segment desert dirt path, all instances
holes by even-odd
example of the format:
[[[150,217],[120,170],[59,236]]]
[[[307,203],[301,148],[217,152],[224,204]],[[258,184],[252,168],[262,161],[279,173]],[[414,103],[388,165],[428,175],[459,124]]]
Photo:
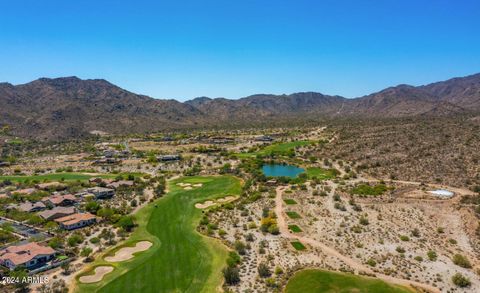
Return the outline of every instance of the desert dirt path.
[[[408,280],[393,277],[373,272],[370,268],[347,256],[340,253],[333,248],[328,246],[321,242],[304,236],[295,235],[290,232],[287,225],[284,211],[282,194],[286,188],[284,186],[276,188],[275,208],[275,212],[277,216],[277,223],[282,236],[289,239],[293,239],[321,249],[325,254],[339,259],[352,268],[356,273],[361,272],[373,274],[378,278],[387,282],[403,286],[423,289],[425,291],[435,293],[440,292],[439,289],[430,285]]]
[[[475,193],[474,192],[468,189],[464,188],[454,187],[440,184],[428,183],[423,183],[425,187],[426,186],[433,189],[444,189],[450,191],[451,191],[455,194],[452,198],[442,199],[442,201],[448,201],[457,203],[461,200],[462,196],[468,195],[472,195]],[[400,180],[382,180],[387,183],[389,182],[402,184],[409,185],[420,186],[423,184],[420,182]],[[382,181],[380,179],[368,178],[363,178],[358,181],[375,182],[373,183]]]

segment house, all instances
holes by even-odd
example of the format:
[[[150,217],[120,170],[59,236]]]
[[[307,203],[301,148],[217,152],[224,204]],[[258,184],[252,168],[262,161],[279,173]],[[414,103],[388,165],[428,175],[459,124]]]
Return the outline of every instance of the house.
[[[0,251],[0,264],[12,270],[19,266],[23,266],[28,269],[34,269],[40,267],[44,265],[49,261],[53,260],[55,256],[56,251],[50,247],[42,246],[35,242],[31,242],[26,244],[10,246]]]
[[[47,191],[51,189],[59,190],[63,190],[66,189],[67,186],[66,185],[59,182],[47,182],[49,183],[45,183],[37,184],[35,187],[42,190],[47,190]]]
[[[22,194],[26,195],[30,195],[36,192],[37,190],[34,188],[27,188],[25,189],[21,189],[13,191],[11,192],[14,193]]]
[[[42,201],[44,204],[51,207],[56,206],[69,206],[73,205],[78,201],[76,197],[70,194],[65,194],[67,195],[51,195],[53,196],[43,198]]]
[[[16,209],[25,212],[37,212],[46,209],[46,205],[41,202],[34,202],[36,203],[28,202],[24,202],[26,203],[16,204],[11,204],[7,207],[10,209]]]
[[[101,158],[99,159],[94,161],[93,164],[96,165],[104,165],[119,164],[120,162],[121,161],[115,158]]]
[[[74,195],[78,198],[86,199],[87,198],[95,198],[95,195],[87,191],[81,191],[83,192],[79,192]]]
[[[209,143],[214,144],[226,144],[234,142],[234,140],[233,138],[225,137],[212,137],[206,141]]]
[[[266,142],[270,142],[274,140],[273,138],[269,136],[264,135],[262,136],[257,137],[256,136],[255,141]]]
[[[106,158],[112,158],[118,153],[114,150],[108,149],[109,150],[104,150],[103,152],[103,156]]]
[[[181,157],[178,155],[165,155],[157,157],[157,160],[160,161],[166,162],[167,161],[176,161],[181,160]]]
[[[174,141],[173,137],[169,136],[164,136],[163,138],[157,139],[153,141],[160,141],[169,142]]]
[[[87,189],[88,192],[94,194],[95,198],[98,199],[105,199],[113,197],[115,194],[115,190],[113,189],[101,187],[93,187]]]
[[[7,167],[11,165],[9,164],[11,163],[7,162],[0,160],[0,167]]]
[[[134,181],[120,180],[121,181],[113,182],[107,185],[108,188],[111,188],[116,189],[120,187],[120,186],[129,187],[133,186],[134,185]]]
[[[73,207],[55,207],[55,208],[38,213],[39,216],[48,221],[53,220],[70,215],[74,214],[77,210]]]
[[[95,216],[89,213],[78,213],[59,218],[55,220],[60,226],[62,228],[67,230],[71,230],[84,227],[92,224],[96,222],[96,220],[97,220]]]

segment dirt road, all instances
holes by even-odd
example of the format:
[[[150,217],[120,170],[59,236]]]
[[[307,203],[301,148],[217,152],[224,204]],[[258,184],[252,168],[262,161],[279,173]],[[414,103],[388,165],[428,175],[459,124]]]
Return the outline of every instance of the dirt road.
[[[401,279],[373,272],[370,268],[347,256],[343,255],[334,249],[316,240],[306,237],[292,234],[289,230],[285,218],[282,195],[286,187],[279,187],[276,189],[275,208],[275,212],[277,216],[277,223],[282,236],[285,238],[298,240],[303,243],[315,247],[320,248],[325,254],[339,259],[349,266],[357,273],[362,272],[370,274],[375,274],[376,277],[385,281],[391,283],[403,286],[418,288],[434,293],[441,292],[438,288],[425,284],[413,281]]]

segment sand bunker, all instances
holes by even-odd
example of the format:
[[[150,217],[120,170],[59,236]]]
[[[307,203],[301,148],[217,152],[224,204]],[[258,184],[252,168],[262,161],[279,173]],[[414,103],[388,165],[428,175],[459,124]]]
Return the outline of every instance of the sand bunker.
[[[188,187],[185,187],[182,189],[186,190],[190,190],[194,189],[190,186],[186,186]]]
[[[228,197],[221,198],[215,201],[212,201],[210,200],[203,203],[199,203],[195,204],[195,207],[199,209],[204,209],[212,206],[218,204],[230,202],[238,198],[239,197],[233,196],[226,196]]]
[[[111,266],[99,266],[94,269],[94,274],[92,275],[81,276],[79,279],[80,282],[85,283],[93,283],[101,281],[105,275],[113,271],[114,268]]]
[[[195,207],[199,209],[203,209],[207,208],[216,204],[214,201],[209,201],[211,200],[207,201],[203,203],[199,203],[195,204]]]
[[[450,191],[442,189],[437,189],[439,190],[428,191],[429,193],[441,198],[450,198],[454,196],[454,193]]]
[[[184,187],[191,186],[191,184],[189,183],[185,183],[181,182],[176,184],[179,186]]]
[[[132,254],[139,252],[147,250],[152,246],[152,243],[148,241],[141,241],[136,243],[137,244],[133,247],[124,247],[120,249],[116,252],[114,256],[111,256],[105,257],[105,260],[109,262],[119,262],[128,260],[134,257],[134,255]]]
[[[220,203],[224,203],[232,201],[236,199],[238,197],[232,196],[226,196],[228,197],[221,198],[217,200]]]
[[[195,184],[192,186],[197,187],[201,187],[204,185],[201,183],[197,183],[199,184]]]

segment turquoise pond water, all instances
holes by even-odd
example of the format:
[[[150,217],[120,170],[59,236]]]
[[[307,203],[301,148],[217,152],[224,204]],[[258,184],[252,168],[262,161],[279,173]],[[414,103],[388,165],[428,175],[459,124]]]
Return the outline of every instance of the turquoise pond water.
[[[304,169],[291,165],[271,164],[267,165],[263,165],[262,170],[265,176],[270,177],[285,177],[296,178],[297,176],[305,171]]]

